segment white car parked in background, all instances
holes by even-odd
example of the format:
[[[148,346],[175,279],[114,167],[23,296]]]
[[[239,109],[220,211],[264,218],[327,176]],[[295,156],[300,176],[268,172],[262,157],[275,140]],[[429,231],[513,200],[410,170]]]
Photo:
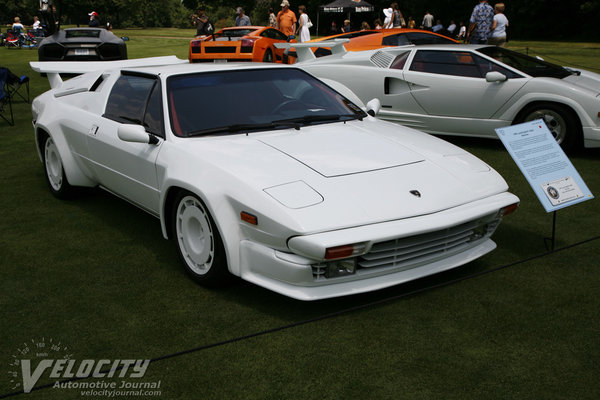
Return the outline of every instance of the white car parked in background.
[[[558,66],[508,49],[484,45],[417,45],[358,52],[345,52],[339,48],[343,45],[339,43],[334,55],[315,59],[309,53],[298,51],[301,60],[297,65],[318,77],[335,80],[347,86],[365,103],[373,98],[378,98],[383,106],[378,117],[431,133],[496,138],[495,129],[513,124],[542,118],[563,148],[568,149],[583,144],[587,147],[600,147],[600,74]],[[312,46],[308,43],[293,46]]]
[[[52,194],[65,198],[77,186],[102,187],[160,218],[164,237],[173,239],[189,276],[203,284],[216,284],[230,273],[261,286],[298,299],[311,300],[375,290],[462,265],[496,248],[490,238],[503,216],[517,208],[519,198],[507,192],[506,182],[491,167],[463,150],[434,137],[373,118],[342,95],[298,67],[252,64],[179,64],[179,60],[160,60],[154,63],[175,65],[131,67],[132,63],[151,65],[153,60],[95,63],[32,63],[34,70],[48,74],[53,88],[35,99],[32,105],[35,139]],[[57,72],[78,72],[97,69],[63,82]]]

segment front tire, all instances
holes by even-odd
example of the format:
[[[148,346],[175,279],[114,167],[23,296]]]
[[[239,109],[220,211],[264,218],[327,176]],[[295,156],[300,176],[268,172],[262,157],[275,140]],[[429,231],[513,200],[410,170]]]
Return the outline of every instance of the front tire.
[[[172,230],[179,255],[189,276],[197,282],[206,286],[215,286],[223,282],[229,275],[223,243],[215,224],[206,207],[196,196],[189,192],[183,190],[177,197],[173,205]]]
[[[43,159],[47,182],[51,192],[54,196],[60,199],[67,199],[73,194],[73,187],[68,183],[60,155],[57,147],[53,139],[48,135],[45,136],[43,148]]]
[[[580,136],[578,120],[572,111],[566,107],[559,104],[547,103],[541,103],[527,108],[522,111],[518,122],[526,122],[538,119],[542,119],[560,146],[566,151],[575,148],[579,143]]]

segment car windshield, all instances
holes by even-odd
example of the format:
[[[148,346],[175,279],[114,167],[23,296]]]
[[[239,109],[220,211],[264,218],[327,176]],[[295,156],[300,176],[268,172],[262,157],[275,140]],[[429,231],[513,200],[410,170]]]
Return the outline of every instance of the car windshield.
[[[246,69],[170,76],[167,81],[168,102],[171,128],[175,135],[182,137],[197,136],[213,134],[229,134],[294,127],[299,128],[306,125],[361,119],[367,115],[359,107],[315,78],[301,70],[293,68],[270,68],[266,69]]]
[[[495,46],[478,49],[478,51],[503,63],[534,77],[551,77],[561,79],[571,75],[573,73],[562,67],[536,58],[503,48]]]
[[[240,38],[251,34],[257,30],[255,29],[233,29],[231,30],[224,30],[221,32],[219,32],[214,36],[219,37],[236,38]]]

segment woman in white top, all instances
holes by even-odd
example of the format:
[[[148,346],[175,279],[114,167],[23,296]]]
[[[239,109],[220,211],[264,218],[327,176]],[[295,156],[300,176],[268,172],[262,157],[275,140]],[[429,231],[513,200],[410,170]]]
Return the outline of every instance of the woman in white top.
[[[299,24],[298,28],[299,38],[299,42],[306,42],[310,41],[309,22],[309,18],[306,12],[306,8],[304,5],[300,5],[299,8],[300,16],[298,20]]]
[[[501,47],[505,46],[507,37],[506,30],[509,24],[508,20],[503,13],[505,9],[504,3],[497,3],[494,7],[494,11],[495,13],[490,31],[490,35],[488,38],[488,44],[496,45]]]

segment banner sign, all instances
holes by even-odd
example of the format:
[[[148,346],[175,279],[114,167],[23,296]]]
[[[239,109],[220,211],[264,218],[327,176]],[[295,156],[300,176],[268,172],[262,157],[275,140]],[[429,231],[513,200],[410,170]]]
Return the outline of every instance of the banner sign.
[[[523,174],[532,188],[547,213],[590,199],[594,197],[560,146],[550,132],[543,120],[540,119],[520,124],[496,129],[496,133]]]

